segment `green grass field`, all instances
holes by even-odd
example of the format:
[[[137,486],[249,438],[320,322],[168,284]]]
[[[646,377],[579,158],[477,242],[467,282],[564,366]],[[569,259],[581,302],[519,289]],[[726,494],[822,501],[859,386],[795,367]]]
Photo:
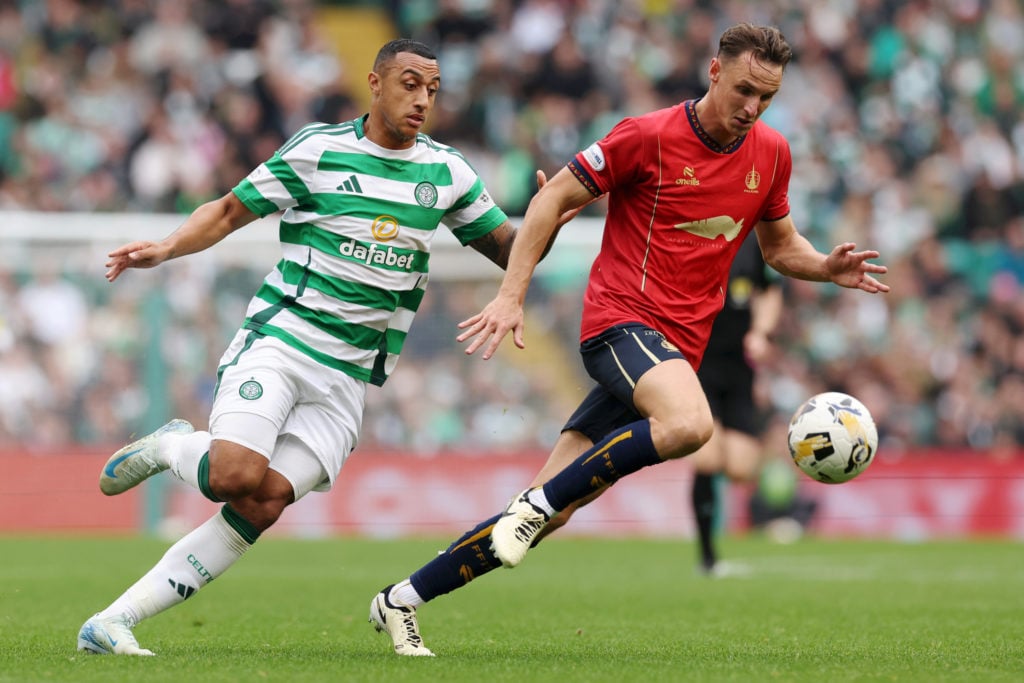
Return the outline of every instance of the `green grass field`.
[[[368,602],[381,586],[407,574],[443,546],[443,540],[262,540],[236,567],[187,602],[137,627],[138,641],[159,655],[152,658],[100,657],[75,652],[75,635],[84,618],[105,606],[157,560],[166,544],[152,539],[69,539],[3,538],[0,547],[0,682],[71,681],[78,683],[132,681],[519,681],[1024,681],[1024,546],[1008,542],[891,543],[807,540],[785,547],[752,538],[724,539],[724,553],[751,568],[749,576],[712,580],[696,575],[692,542],[550,539],[515,570],[500,570],[420,610],[421,631],[437,658],[399,658],[391,653],[390,641],[367,624]]]

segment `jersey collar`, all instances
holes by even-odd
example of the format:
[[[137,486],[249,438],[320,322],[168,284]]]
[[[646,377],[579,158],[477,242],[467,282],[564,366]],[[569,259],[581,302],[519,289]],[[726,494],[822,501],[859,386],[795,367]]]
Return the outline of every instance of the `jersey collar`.
[[[700,139],[702,143],[712,151],[723,154],[728,154],[733,152],[741,146],[746,137],[746,134],[725,146],[721,145],[704,129],[697,116],[696,109],[696,105],[700,98],[684,102],[684,108],[687,119],[695,135]]]

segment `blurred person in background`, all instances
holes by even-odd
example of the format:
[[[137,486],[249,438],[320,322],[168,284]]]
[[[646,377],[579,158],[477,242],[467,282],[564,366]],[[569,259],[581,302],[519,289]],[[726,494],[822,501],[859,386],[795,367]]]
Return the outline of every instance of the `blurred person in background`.
[[[280,234],[283,257],[251,300],[245,320],[221,359],[208,431],[196,431],[188,421],[177,419],[114,453],[100,472],[100,490],[117,496],[165,469],[213,501],[225,503],[217,514],[173,545],[156,565],[116,600],[84,623],[77,637],[77,649],[99,654],[153,655],[137,643],[132,630],[140,622],[184,601],[233,565],[281,515],[285,508],[311,491],[329,491],[359,438],[368,385],[381,386],[395,367],[411,324],[425,292],[430,251],[437,228],[443,223],[461,241],[504,268],[516,233],[501,209],[494,204],[477,174],[455,149],[438,144],[421,132],[435,103],[442,77],[434,53],[422,43],[400,38],[381,47],[367,80],[371,97],[368,115],[344,123],[309,123],[225,196],[199,206],[175,232],[160,242],[134,241],[111,251],[106,277],[111,283],[129,268],[152,268],[168,260],[202,251],[259,217],[282,211]],[[432,655],[404,629],[405,654]],[[383,619],[376,626],[395,634],[407,624]]]
[[[801,486],[805,477],[795,466],[788,447],[789,416],[778,414],[770,419],[762,434],[763,451],[756,483],[747,502],[747,509],[750,530],[762,532],[771,541],[782,544],[793,543],[800,539],[812,522],[818,507],[817,495]],[[741,566],[736,573],[742,574],[746,570]]]
[[[716,514],[720,507],[716,475],[724,473],[732,483],[749,483],[757,476],[761,458],[762,413],[755,400],[754,385],[757,367],[767,361],[772,351],[772,338],[781,315],[783,299],[781,286],[768,270],[756,240],[748,237],[740,247],[732,264],[726,289],[724,306],[715,319],[704,356],[696,373],[714,418],[714,428],[709,441],[690,456],[694,470],[691,498],[698,540],[700,568],[707,576],[724,576],[741,568],[734,563],[720,562],[715,548]]]

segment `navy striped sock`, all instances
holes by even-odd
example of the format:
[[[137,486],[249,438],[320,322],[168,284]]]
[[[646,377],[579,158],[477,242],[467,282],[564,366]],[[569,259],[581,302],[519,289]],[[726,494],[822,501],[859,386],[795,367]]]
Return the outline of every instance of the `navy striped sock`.
[[[613,483],[623,477],[644,467],[662,462],[651,439],[649,420],[644,419],[630,424],[614,432],[580,456],[543,486],[545,496],[555,511],[561,511],[574,502],[605,486]]]
[[[473,579],[501,566],[501,562],[496,558],[491,549],[490,532],[501,515],[496,515],[478,525],[454,542],[448,549],[426,564],[409,577],[414,589],[425,602],[462,587]]]

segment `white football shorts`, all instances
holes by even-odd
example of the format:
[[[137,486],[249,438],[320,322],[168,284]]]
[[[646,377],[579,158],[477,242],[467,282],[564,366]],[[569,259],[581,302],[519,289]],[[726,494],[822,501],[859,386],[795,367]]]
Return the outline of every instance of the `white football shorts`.
[[[210,437],[238,443],[268,457],[272,469],[280,472],[294,485],[296,500],[310,490],[325,491],[331,488],[347,458],[357,444],[365,405],[366,383],[344,373],[327,367],[272,337],[257,337],[250,341],[251,331],[241,329],[221,357],[218,384],[210,418]],[[324,471],[318,476],[307,455],[311,450]]]

